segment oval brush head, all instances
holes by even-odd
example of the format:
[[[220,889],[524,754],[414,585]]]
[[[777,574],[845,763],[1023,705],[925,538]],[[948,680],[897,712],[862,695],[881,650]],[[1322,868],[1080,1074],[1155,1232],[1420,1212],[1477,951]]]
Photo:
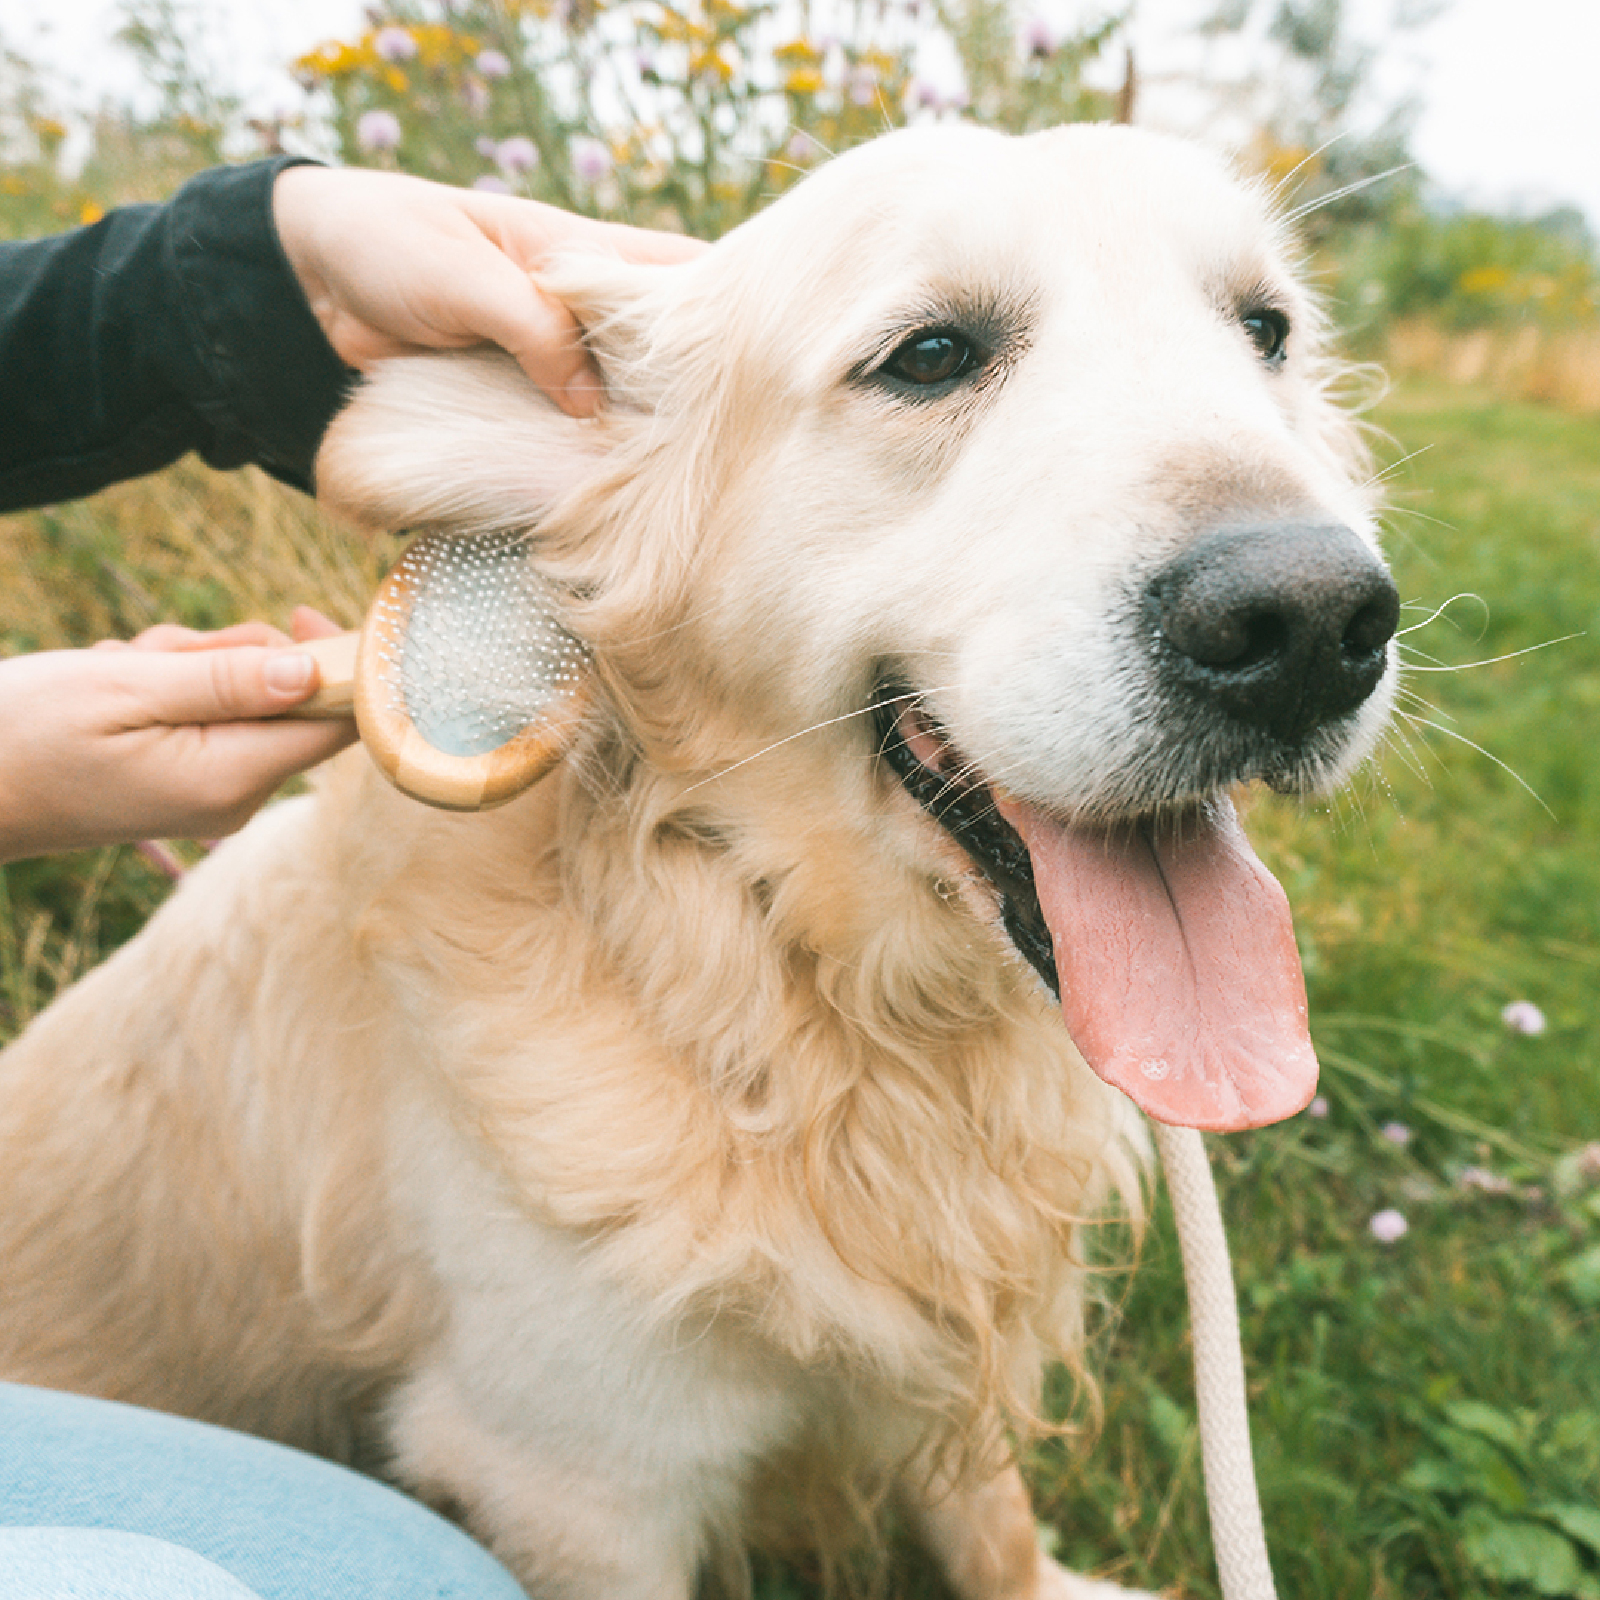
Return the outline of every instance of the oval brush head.
[[[560,622],[556,590],[531,564],[526,533],[492,533],[480,535],[417,535],[381,585],[362,630],[354,664],[354,710],[363,741],[377,764],[401,791],[439,807],[470,812],[504,803],[530,786],[567,752],[593,697],[589,654]],[[350,697],[341,684],[339,658],[349,645],[331,639],[309,646],[323,667],[324,686],[297,714],[314,716],[349,715]]]

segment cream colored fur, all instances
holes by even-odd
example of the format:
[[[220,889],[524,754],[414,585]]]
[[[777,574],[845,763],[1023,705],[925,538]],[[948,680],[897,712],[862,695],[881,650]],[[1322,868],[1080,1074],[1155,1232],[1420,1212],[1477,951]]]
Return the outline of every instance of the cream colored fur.
[[[696,263],[665,269],[574,259],[551,278],[589,324],[614,400],[599,421],[568,420],[487,355],[389,363],[333,429],[318,469],[325,499],[381,526],[528,527],[594,652],[607,692],[577,757],[504,811],[466,818],[432,812],[390,791],[357,752],[214,853],[136,940],[47,1011],[0,1062],[0,1373],[200,1415],[385,1468],[464,1519],[543,1600],[673,1600],[713,1569],[737,1582],[740,1548],[795,1506],[869,1505],[893,1493],[967,1600],[1107,1593],[1044,1560],[1005,1441],[1033,1426],[1045,1364],[1079,1361],[1093,1217],[1138,1205],[1143,1145],[1125,1102],[1087,1072],[964,858],[876,762],[865,708],[883,662],[911,665],[961,747],[992,779],[1091,813],[1161,733],[1126,692],[1128,582],[1216,523],[1314,508],[1371,534],[1347,424],[1325,399],[1316,324],[1262,198],[1190,148],[1126,130],[1080,128],[1014,141],[966,128],[897,135],[837,161]],[[963,310],[1010,330],[1004,367],[944,404],[893,396],[861,374],[888,341]],[[1268,288],[1293,309],[1295,349],[1283,371],[1266,372],[1235,321],[1240,300]]]

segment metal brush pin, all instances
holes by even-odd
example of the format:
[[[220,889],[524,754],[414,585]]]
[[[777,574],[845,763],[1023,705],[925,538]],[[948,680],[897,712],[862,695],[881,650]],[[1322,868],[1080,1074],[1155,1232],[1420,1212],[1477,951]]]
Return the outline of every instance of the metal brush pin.
[[[294,714],[320,718],[354,714],[364,743],[379,766],[402,791],[438,807],[469,811],[489,808],[515,797],[545,773],[569,748],[592,698],[588,651],[561,623],[556,591],[531,563],[529,537],[519,532],[477,535],[421,535],[415,538],[380,587],[360,633],[306,645],[319,660],[324,686]]]

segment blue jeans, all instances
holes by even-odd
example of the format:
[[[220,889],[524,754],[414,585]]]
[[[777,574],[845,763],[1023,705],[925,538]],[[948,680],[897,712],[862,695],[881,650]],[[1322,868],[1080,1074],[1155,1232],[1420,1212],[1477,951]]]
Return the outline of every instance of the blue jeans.
[[[50,1390],[0,1384],[0,1595],[5,1600],[526,1600],[522,1589],[481,1547],[430,1510],[371,1479],[286,1447],[177,1417]]]

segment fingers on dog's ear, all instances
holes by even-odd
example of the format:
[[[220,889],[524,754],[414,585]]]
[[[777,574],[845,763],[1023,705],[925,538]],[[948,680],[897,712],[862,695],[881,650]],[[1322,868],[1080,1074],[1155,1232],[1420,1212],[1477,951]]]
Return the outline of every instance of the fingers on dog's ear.
[[[331,427],[318,454],[315,473],[318,498],[332,509],[366,527],[395,530],[424,526],[465,531],[531,525],[606,459],[604,432],[559,410],[505,354],[475,351],[401,358],[378,364]]]

